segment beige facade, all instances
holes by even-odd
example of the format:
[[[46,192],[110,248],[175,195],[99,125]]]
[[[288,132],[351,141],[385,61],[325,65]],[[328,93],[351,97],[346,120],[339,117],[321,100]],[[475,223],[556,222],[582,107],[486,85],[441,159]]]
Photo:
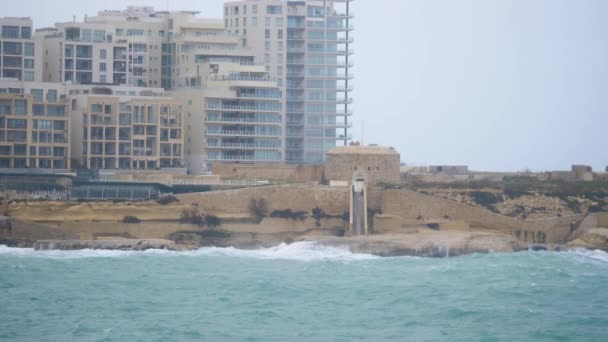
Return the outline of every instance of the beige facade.
[[[282,94],[276,80],[270,76],[263,64],[257,62],[251,50],[241,46],[238,37],[227,33],[220,20],[200,20],[194,25],[189,25],[185,22],[174,22],[174,26],[181,31],[174,38],[177,63],[177,69],[173,77],[176,84],[175,96],[183,99],[187,106],[186,154],[189,173],[196,174],[210,172],[213,164],[224,163],[279,163],[284,161],[284,142],[285,122],[281,100]]]
[[[372,146],[347,146],[334,148],[327,153],[327,159],[325,171],[325,176],[328,181],[352,181],[354,171],[364,171],[367,175],[369,184],[374,185],[380,183],[398,183],[400,180],[400,154],[391,148]]]
[[[18,18],[2,17],[0,21],[0,78],[14,79],[24,81],[42,81],[42,58],[40,46],[33,38],[33,21],[29,18]]]
[[[130,8],[123,12],[100,12],[98,16],[87,18],[82,22],[57,23],[54,29],[43,29],[36,32],[37,40],[41,41],[45,53],[44,82],[70,82],[80,84],[91,84],[95,83],[147,87],[161,87],[161,59],[162,43],[165,36],[166,19],[159,17],[155,17],[153,12],[139,11],[135,8]]]
[[[183,102],[165,96],[163,89],[155,89],[120,87],[73,86],[70,91],[70,97],[73,108],[73,119],[72,140],[74,164],[87,168],[152,170],[167,167],[182,167],[184,163],[184,137]]]
[[[0,168],[33,168],[63,170],[70,168],[70,154],[69,135],[71,122],[69,103],[62,85],[37,82],[0,81]]]

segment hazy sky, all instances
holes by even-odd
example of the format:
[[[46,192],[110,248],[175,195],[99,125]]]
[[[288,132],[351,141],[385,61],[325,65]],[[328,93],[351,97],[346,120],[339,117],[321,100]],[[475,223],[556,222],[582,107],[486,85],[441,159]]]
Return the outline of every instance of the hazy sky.
[[[568,169],[572,163],[585,163],[602,170],[608,163],[608,16],[608,0],[356,0],[353,5],[355,13],[355,127],[353,131],[356,140],[360,140],[363,122],[364,142],[392,146],[401,151],[402,161],[420,164],[466,164],[477,170],[520,170],[526,168],[537,170]],[[71,21],[74,14],[81,21],[84,14],[94,15],[98,9],[120,9],[127,5],[150,5],[159,9],[182,10],[200,10],[201,16],[221,18],[223,0],[114,0],[94,1],[72,0],[4,0],[0,16],[32,16],[36,27],[50,26],[57,21]]]

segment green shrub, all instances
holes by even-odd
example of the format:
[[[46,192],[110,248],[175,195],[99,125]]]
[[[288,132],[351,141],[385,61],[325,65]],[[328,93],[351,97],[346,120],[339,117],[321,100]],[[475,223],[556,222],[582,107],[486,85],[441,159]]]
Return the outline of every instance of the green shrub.
[[[206,215],[204,218],[204,222],[206,226],[210,228],[214,228],[221,225],[221,220],[219,217],[212,215]]]
[[[469,194],[478,205],[494,210],[494,205],[502,201],[502,197],[501,195],[488,192],[478,191],[474,191],[469,193]]]
[[[141,222],[141,220],[134,216],[124,216],[122,221],[123,223],[132,224],[136,224]]]
[[[263,198],[251,198],[249,204],[249,211],[251,215],[259,219],[260,219],[268,215],[268,208],[267,201]]]
[[[156,201],[160,204],[163,205],[167,205],[173,203],[179,202],[179,199],[172,195],[168,195],[166,196],[162,197]]]
[[[231,236],[230,232],[223,230],[209,229],[211,230],[204,230],[197,234],[204,238],[217,238],[219,239],[224,238],[228,238]]]
[[[290,209],[286,209],[284,210],[276,210],[271,213],[270,216],[274,218],[280,218],[296,220],[302,220],[306,219],[307,214],[304,212],[298,211],[300,212],[295,212]]]
[[[180,216],[180,221],[181,223],[192,224],[200,226],[204,225],[203,224],[203,219],[196,208],[190,208],[192,209],[187,209],[183,210]]]

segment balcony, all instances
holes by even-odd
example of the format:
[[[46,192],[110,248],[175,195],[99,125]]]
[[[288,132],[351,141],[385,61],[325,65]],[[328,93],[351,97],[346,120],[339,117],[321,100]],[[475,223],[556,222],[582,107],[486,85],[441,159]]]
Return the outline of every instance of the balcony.
[[[208,148],[217,149],[281,149],[281,143],[274,144],[252,143],[208,143],[207,146]]]
[[[310,124],[310,123],[306,126],[310,127],[314,127],[333,128],[352,128],[352,123],[350,122],[345,123],[333,122],[334,123],[330,123]]]
[[[219,131],[209,130],[207,133],[208,136],[242,136],[253,137],[257,136],[264,137],[279,137],[281,136],[280,132],[263,132],[236,130],[225,130]]]
[[[256,99],[272,100],[273,99],[280,100],[281,98],[280,94],[271,95],[267,94],[258,93],[254,94],[248,93],[240,93],[237,97],[237,98]]]
[[[340,13],[334,12],[332,13],[328,13],[327,16],[329,18],[335,18],[350,19],[354,18],[354,14],[353,12],[345,13]]]
[[[205,120],[209,123],[228,123],[251,124],[262,124],[277,125],[281,125],[281,119],[273,120],[263,119],[257,118],[253,119],[249,118],[208,118]]]
[[[208,160],[213,161],[251,161],[256,162],[254,161],[261,162],[279,162],[282,160],[279,158],[266,158],[251,156],[233,156],[229,155],[223,156],[217,156],[213,155],[208,157]]]
[[[280,112],[282,107],[278,106],[257,106],[235,105],[207,105],[205,109],[212,111],[230,111],[253,112]]]
[[[309,49],[308,52],[311,55],[321,55],[340,56],[353,55],[354,53],[354,49],[343,49],[330,51],[318,49]]]
[[[276,79],[268,77],[260,77],[241,75],[230,75],[228,76],[216,76],[211,79],[214,81],[245,81],[266,82],[276,82]]]

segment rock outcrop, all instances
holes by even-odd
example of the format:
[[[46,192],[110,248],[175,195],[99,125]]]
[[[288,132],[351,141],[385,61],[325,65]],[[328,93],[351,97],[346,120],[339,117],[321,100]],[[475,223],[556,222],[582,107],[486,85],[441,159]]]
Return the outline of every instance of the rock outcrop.
[[[151,249],[177,249],[178,246],[173,241],[160,239],[114,239],[110,240],[43,240],[37,241],[34,245],[34,249],[39,250],[72,250],[93,249],[116,250],[126,250],[141,251]]]

